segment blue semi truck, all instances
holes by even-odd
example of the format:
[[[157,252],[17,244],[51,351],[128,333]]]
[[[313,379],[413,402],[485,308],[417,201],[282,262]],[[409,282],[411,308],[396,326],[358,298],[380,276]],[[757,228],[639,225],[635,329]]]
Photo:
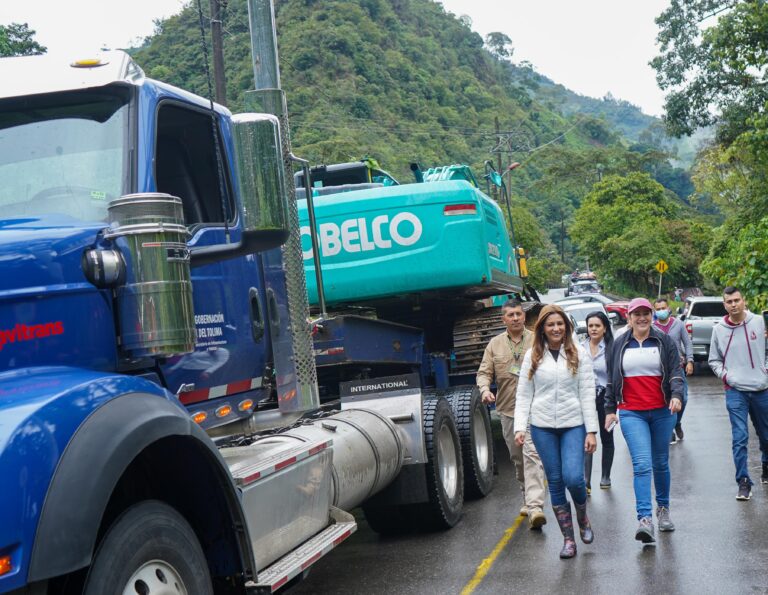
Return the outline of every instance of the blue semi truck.
[[[452,373],[453,324],[474,311],[478,297],[522,289],[514,273],[493,288],[488,280],[394,294],[331,299],[331,309],[309,307],[305,277],[305,254],[290,169],[296,162],[286,135],[285,98],[280,88],[271,2],[252,2],[256,90],[248,94],[249,113],[235,115],[212,101],[148,78],[125,52],[106,52],[84,60],[46,56],[0,59],[0,76],[9,83],[0,90],[0,504],[0,593],[153,593],[174,581],[189,593],[271,593],[301,578],[317,560],[348,537],[357,527],[350,510],[361,505],[372,528],[386,533],[415,527],[449,528],[459,521],[465,494],[482,497],[492,488],[493,452],[488,413],[465,375]],[[449,182],[459,194],[442,201],[476,227],[488,226],[479,212],[492,206],[463,183]],[[393,215],[384,231],[373,222],[368,242],[414,238],[414,219]],[[359,220],[356,231],[342,221],[348,247],[364,241]],[[483,262],[489,257],[488,241],[482,240]],[[320,204],[319,234],[326,217]],[[337,273],[328,262],[328,280]]]

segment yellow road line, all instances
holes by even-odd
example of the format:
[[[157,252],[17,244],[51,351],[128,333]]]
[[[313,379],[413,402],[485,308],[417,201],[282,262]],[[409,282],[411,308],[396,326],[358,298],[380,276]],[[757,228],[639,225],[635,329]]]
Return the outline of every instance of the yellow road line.
[[[478,587],[489,571],[495,561],[512,537],[523,521],[525,517],[519,515],[513,524],[505,532],[503,536],[495,546],[490,555],[483,560],[477,568],[476,572],[472,579],[468,582],[462,590],[460,595],[470,595]]]

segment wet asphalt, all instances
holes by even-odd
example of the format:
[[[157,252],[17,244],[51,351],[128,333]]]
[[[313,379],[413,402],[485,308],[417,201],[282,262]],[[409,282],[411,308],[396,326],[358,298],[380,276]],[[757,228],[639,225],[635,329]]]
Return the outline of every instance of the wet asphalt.
[[[630,459],[622,435],[618,431],[611,490],[593,489],[589,510],[596,537],[592,545],[579,544],[576,559],[560,561],[558,553],[563,541],[550,508],[546,510],[549,523],[540,531],[531,531],[523,521],[504,545],[499,544],[518,519],[522,498],[502,443],[496,445],[501,460],[494,490],[487,498],[466,503],[462,520],[450,531],[386,537],[377,536],[368,526],[359,510],[354,512],[359,524],[358,532],[314,566],[307,579],[289,592],[293,594],[328,593],[441,593],[487,594],[504,593],[599,593],[768,594],[768,485],[760,485],[760,456],[754,429],[750,427],[749,469],[755,484],[750,502],[738,502],[730,444],[730,430],[721,383],[704,368],[690,379],[689,403],[683,421],[685,440],[669,448],[672,474],[671,511],[677,531],[657,535],[657,546],[644,546],[633,539],[636,523]],[[593,481],[600,481],[599,449],[595,457]]]

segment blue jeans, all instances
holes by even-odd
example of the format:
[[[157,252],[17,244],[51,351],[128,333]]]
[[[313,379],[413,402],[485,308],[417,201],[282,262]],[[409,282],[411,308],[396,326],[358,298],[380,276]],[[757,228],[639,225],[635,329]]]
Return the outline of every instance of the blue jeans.
[[[761,453],[761,461],[763,465],[768,465],[768,435],[765,434],[761,435],[758,426],[756,408],[751,406],[749,413],[755,431],[758,436],[759,446]]]
[[[670,436],[677,420],[677,414],[671,414],[667,407],[643,411],[619,410],[620,426],[632,459],[637,516],[638,519],[652,516],[651,485],[651,472],[655,488],[657,506],[669,507],[670,489],[671,482],[668,461]]]
[[[552,506],[559,506],[567,504],[565,490],[567,486],[575,503],[584,504],[587,498],[586,485],[584,475],[584,448],[586,433],[584,425],[568,428],[544,428],[531,425],[531,436],[544,468],[548,483]]]
[[[750,411],[752,415],[752,420],[761,443],[761,447],[765,445],[768,440],[768,390],[758,391],[743,391],[729,387],[725,392],[726,398],[726,405],[730,420],[732,432],[732,449],[734,462],[736,469],[736,482],[746,477],[752,483],[748,471],[747,461],[748,457],[748,443],[749,433],[747,424]],[[763,461],[766,462],[766,454],[763,450]]]

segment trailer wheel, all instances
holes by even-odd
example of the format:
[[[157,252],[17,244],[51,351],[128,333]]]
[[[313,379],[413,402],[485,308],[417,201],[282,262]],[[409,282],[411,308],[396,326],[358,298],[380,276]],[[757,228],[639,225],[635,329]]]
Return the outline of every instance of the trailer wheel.
[[[84,595],[120,594],[125,595],[169,595],[173,594],[204,595],[214,595],[207,563],[201,547],[193,530],[184,518],[171,507],[161,502],[150,500],[133,505],[113,522],[98,547],[87,576]]]
[[[461,445],[464,469],[465,498],[481,498],[490,493],[493,487],[494,461],[494,446],[488,409],[482,402],[478,388],[471,386],[458,388],[446,395],[450,402],[455,418]]]
[[[429,502],[414,506],[413,516],[422,527],[428,529],[447,529],[457,524],[461,516],[464,498],[464,488],[461,450],[458,433],[450,406],[444,397],[424,401],[423,410],[423,421],[427,456],[426,473]]]

